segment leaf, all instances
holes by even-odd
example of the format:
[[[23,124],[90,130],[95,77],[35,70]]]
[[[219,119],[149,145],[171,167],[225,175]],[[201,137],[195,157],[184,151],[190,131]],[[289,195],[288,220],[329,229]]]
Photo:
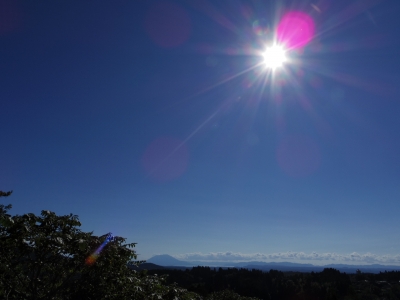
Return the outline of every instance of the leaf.
[[[5,227],[9,227],[13,225],[14,224],[14,220],[9,216],[2,216],[0,219],[0,224]]]
[[[87,249],[87,244],[84,240],[80,239],[82,240],[79,240],[79,246],[78,246],[81,251],[83,251]]]

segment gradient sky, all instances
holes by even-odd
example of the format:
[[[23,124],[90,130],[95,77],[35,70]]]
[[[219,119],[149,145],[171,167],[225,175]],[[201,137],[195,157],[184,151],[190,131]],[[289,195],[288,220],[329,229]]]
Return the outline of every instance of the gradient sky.
[[[14,214],[51,210],[59,214],[78,214],[84,229],[100,235],[111,232],[138,244],[139,259],[149,259],[152,255],[167,253],[183,259],[228,259],[309,261],[318,264],[330,261],[354,263],[382,262],[400,265],[400,89],[400,2],[395,0],[227,1],[14,1],[0,2],[0,190],[15,190],[6,202],[12,202]],[[289,41],[288,62],[274,71],[263,67],[261,54],[273,40]]]

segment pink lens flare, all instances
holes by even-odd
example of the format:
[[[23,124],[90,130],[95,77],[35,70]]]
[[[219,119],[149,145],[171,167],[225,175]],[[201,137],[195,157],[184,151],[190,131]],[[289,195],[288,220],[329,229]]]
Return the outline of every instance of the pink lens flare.
[[[21,10],[18,4],[18,1],[0,1],[0,36],[6,35],[17,31],[21,28],[22,22],[22,15]]]
[[[181,176],[186,170],[188,165],[189,155],[187,145],[181,140],[171,137],[161,137],[154,140],[146,149],[142,159],[142,164],[145,171],[151,178],[159,182],[165,182],[173,180]]]
[[[282,140],[278,146],[276,154],[278,163],[282,170],[288,175],[292,177],[305,177],[311,175],[319,168],[321,161],[321,153],[319,148],[315,141],[307,136],[297,135],[292,135]]]
[[[293,11],[285,14],[281,20],[278,25],[276,34],[277,38],[279,44],[284,44],[286,48],[290,49],[294,49],[303,47],[307,44],[312,40],[315,33],[315,25],[313,20],[310,16],[305,13],[297,11]]]
[[[157,1],[150,9],[145,20],[145,27],[146,31],[155,44],[165,48],[173,48],[181,45],[189,38],[191,31],[191,21],[189,15],[184,8],[175,3],[168,1]]]

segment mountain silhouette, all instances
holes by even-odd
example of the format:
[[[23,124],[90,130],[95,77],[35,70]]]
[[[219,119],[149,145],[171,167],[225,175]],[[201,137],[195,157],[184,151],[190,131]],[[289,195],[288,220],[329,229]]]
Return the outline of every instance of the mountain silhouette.
[[[222,261],[224,262],[212,261],[205,262],[203,261],[181,261],[167,254],[153,256],[146,261],[159,266],[168,267],[183,267],[204,266],[214,267],[235,268],[256,269],[264,271],[268,271],[272,269],[282,271],[313,272],[320,272],[325,268],[334,268],[340,271],[350,273],[355,273],[358,269],[363,272],[376,273],[395,270],[400,272],[400,266],[374,264],[366,265],[329,264],[327,265],[315,265],[307,263],[306,264],[289,262],[263,262],[259,261],[237,262]]]
[[[156,255],[147,260],[146,262],[155,264],[161,266],[192,266],[192,264],[188,262],[181,261],[169,255],[165,254],[161,255]]]

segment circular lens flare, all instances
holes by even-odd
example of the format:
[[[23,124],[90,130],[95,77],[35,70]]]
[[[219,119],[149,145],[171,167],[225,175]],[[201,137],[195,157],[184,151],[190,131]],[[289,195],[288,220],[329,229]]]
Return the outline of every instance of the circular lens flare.
[[[277,39],[279,43],[283,43],[290,49],[294,49],[303,47],[307,44],[313,39],[315,32],[315,25],[313,19],[308,15],[302,12],[298,11],[293,11],[284,15],[278,25],[276,35],[277,33]]]
[[[286,53],[285,49],[280,45],[275,45],[268,47],[264,53],[263,54],[264,60],[264,64],[266,67],[274,70],[275,69],[282,66],[287,60]]]

